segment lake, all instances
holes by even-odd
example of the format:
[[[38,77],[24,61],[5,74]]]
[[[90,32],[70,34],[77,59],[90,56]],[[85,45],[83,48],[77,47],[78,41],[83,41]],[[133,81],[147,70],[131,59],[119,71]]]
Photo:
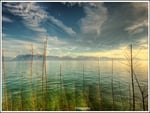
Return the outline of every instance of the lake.
[[[59,61],[46,61],[46,69],[43,69],[43,61],[33,61],[33,65],[30,61],[19,61],[5,62],[5,72],[3,69],[3,76],[5,75],[5,81],[3,77],[3,84],[2,86],[3,92],[3,110],[5,111],[7,106],[9,111],[58,111],[67,110],[71,111],[80,110],[105,111],[120,111],[124,110],[128,111],[132,110],[132,100],[131,96],[132,92],[131,85],[131,81],[130,66],[125,64],[129,63],[126,61],[119,61],[115,60],[117,61],[113,61],[113,70],[112,67],[112,61]],[[147,61],[137,61],[135,64],[134,71],[142,88],[146,88],[143,94],[148,95],[148,66]],[[136,110],[143,110],[142,106],[141,95],[136,81],[134,81],[135,85],[135,90]],[[148,99],[146,97],[145,102],[145,109],[147,110]],[[8,105],[6,105],[6,96],[8,99]],[[7,89],[7,96],[5,93],[5,89]],[[46,74],[41,74],[45,72]],[[42,75],[45,77],[43,79]]]

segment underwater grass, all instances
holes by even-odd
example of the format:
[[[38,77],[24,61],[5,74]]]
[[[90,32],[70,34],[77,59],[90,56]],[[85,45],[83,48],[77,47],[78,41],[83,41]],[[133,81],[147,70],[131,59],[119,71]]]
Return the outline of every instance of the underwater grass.
[[[87,102],[85,98],[83,97],[82,90],[76,89],[76,103],[75,103],[73,91],[72,89],[65,87],[65,91],[62,91],[61,96],[60,93],[60,89],[59,89],[55,91],[52,90],[47,92],[50,94],[47,96],[46,92],[44,95],[45,96],[49,97],[51,98],[47,100],[48,105],[46,106],[45,111],[71,111],[80,110],[75,108],[83,108],[87,107],[90,108],[91,111],[111,111],[112,109],[112,103],[110,102],[111,96],[110,94],[106,95],[102,97],[103,101],[103,103],[104,104],[100,105],[99,98],[99,90],[98,86],[92,85],[88,85],[90,86],[86,86],[89,88],[88,94],[88,99],[89,105]],[[13,95],[12,96],[12,111],[33,111],[43,111],[43,104],[42,106],[43,97],[39,91],[38,90],[36,97],[37,104],[36,109],[33,109],[31,102],[30,94],[25,93],[21,93],[22,96],[19,95],[21,94]],[[118,98],[119,99],[115,101],[114,110],[118,111],[122,110],[129,110],[128,105],[128,99],[124,99],[122,100],[124,103],[124,109],[122,107],[122,103],[120,99]],[[11,105],[10,101],[8,105],[11,106]],[[11,101],[10,98],[9,100]],[[59,100],[61,99],[62,101]],[[100,106],[102,107],[99,107]],[[11,110],[11,107],[10,108]]]

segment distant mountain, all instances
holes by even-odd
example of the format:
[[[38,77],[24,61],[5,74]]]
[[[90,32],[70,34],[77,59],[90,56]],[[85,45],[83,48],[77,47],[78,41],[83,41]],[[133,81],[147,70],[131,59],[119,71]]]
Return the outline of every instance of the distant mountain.
[[[4,57],[4,61],[10,61],[14,58],[11,57]]]
[[[68,56],[64,57],[54,56],[48,56],[47,55],[46,60],[73,60],[73,58]],[[20,55],[16,56],[13,60],[31,60],[32,59],[32,55],[28,54],[26,55]],[[36,60],[43,60],[43,55],[33,55],[33,59]]]
[[[28,54],[24,55],[19,55],[12,59],[13,60],[31,60],[32,59],[32,55]],[[34,60],[40,60],[44,57],[42,55],[33,55]]]
[[[47,55],[46,60],[88,60],[89,61],[96,60],[100,59],[98,57],[84,56],[73,57],[69,56],[61,56],[63,57],[57,56],[48,56]],[[24,60],[31,60],[32,59],[32,55],[31,54],[27,54],[25,55],[19,55],[12,59],[13,61]],[[43,60],[43,55],[33,55],[33,59],[36,60]],[[113,58],[108,57],[101,57],[100,60],[107,61],[113,60],[111,59]],[[114,60],[126,60],[123,58],[114,58]]]

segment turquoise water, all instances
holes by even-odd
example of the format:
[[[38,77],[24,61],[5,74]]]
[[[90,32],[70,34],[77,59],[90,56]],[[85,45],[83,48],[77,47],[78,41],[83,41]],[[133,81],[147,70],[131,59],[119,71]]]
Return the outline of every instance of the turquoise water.
[[[86,107],[97,106],[98,101],[100,99],[99,94],[100,91],[102,96],[105,100],[102,104],[107,103],[104,109],[98,107],[96,108],[93,107],[92,110],[129,110],[129,85],[131,80],[130,73],[130,67],[124,64],[119,61],[114,61],[113,66],[113,80],[114,100],[117,107],[112,109],[112,81],[111,83],[112,77],[112,61],[100,61],[99,65],[97,61],[46,61],[46,74],[47,80],[46,85],[47,85],[46,89],[49,93],[48,99],[50,97],[54,98],[53,99],[58,97],[58,91],[62,90],[70,93],[65,93],[65,100],[69,100],[73,107],[74,108],[70,110],[75,110],[75,107]],[[32,90],[31,89],[31,61],[14,61],[12,62],[5,62],[5,72],[8,95],[9,101],[11,98],[13,104],[9,105],[10,110],[22,110],[21,108],[17,108],[15,104],[15,98],[17,101],[19,97],[21,91],[24,95],[23,103],[28,102],[31,91],[35,92],[37,100],[43,101],[39,99],[42,94],[42,61],[33,61],[32,76]],[[141,86],[147,87],[148,83],[148,78],[147,61],[138,61],[139,65],[134,68]],[[142,110],[141,97],[138,87],[135,80],[136,103],[136,110]],[[85,104],[82,94],[83,90],[88,96],[92,96],[88,99],[90,104]],[[55,99],[54,102],[52,100],[48,102],[51,103],[49,106],[55,106],[52,104],[59,99]],[[61,110],[60,108],[56,109],[50,107],[45,110]],[[25,110],[32,110],[32,107],[27,107],[23,109]],[[61,82],[60,82],[60,64],[61,66]],[[3,101],[5,101],[4,98],[4,89],[3,92]],[[44,109],[36,108],[35,110],[42,110]],[[5,85],[3,79],[3,90]],[[3,110],[5,110],[4,104],[3,102]],[[145,103],[147,106],[147,98]],[[101,89],[99,91],[99,84]],[[84,65],[84,71],[82,70]],[[99,80],[99,75],[100,77],[100,83]],[[95,100],[96,102],[91,102]],[[147,94],[147,89],[146,92]]]

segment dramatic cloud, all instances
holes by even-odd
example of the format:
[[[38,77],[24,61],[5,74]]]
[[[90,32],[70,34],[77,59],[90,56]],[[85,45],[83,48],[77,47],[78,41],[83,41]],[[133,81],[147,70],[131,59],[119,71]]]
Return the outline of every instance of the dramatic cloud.
[[[97,49],[97,51],[108,50],[116,49],[123,46],[127,46],[132,43],[135,44],[136,41],[142,39],[142,38],[147,36],[148,28],[148,8],[147,3],[107,3],[103,3],[97,4],[93,3],[89,5],[83,10],[87,11],[87,14],[83,23],[87,23],[85,24],[80,24],[84,26],[81,26],[83,33],[87,32],[83,36],[82,32],[81,34],[77,40],[77,43],[79,43],[87,47]],[[88,10],[84,10],[86,9],[88,9]],[[92,12],[92,13],[89,12],[93,11]]]
[[[148,27],[148,20],[143,20],[145,21],[136,22],[132,25],[126,28],[125,30],[132,34],[134,34],[142,32],[144,30],[141,28],[145,27]]]
[[[107,8],[103,6],[103,3],[90,3],[84,6],[84,10],[86,14],[86,16],[85,17],[81,19],[81,29],[83,33],[94,33],[98,35],[100,35],[101,29],[102,24],[106,21],[107,17]]]
[[[133,48],[143,47],[146,53],[148,38],[148,3],[142,2],[108,2],[104,3],[100,2],[74,2],[56,3],[48,2],[44,3],[36,2],[17,2],[11,3],[3,3],[3,44],[6,45],[2,47],[9,49],[11,52],[14,45],[14,51],[22,45],[21,49],[23,50],[28,47],[28,43],[33,43],[36,48],[38,54],[43,50],[43,41],[47,36],[48,40],[47,53],[54,56],[88,56],[109,56],[113,54],[121,54],[122,48],[126,48],[129,44],[133,44]],[[8,45],[11,45],[11,49]],[[24,52],[28,53],[27,51]]]
[[[5,16],[3,16],[2,19],[3,23],[4,22],[12,23],[14,21],[9,18]]]
[[[75,35],[76,33],[72,30],[73,29],[66,26],[60,21],[52,16],[49,16],[49,18],[52,22],[63,30],[67,33],[71,35]]]
[[[39,3],[32,2],[26,3],[28,2],[25,2],[21,3],[7,3],[3,6],[7,7],[7,8],[12,14],[22,17],[23,20],[22,21],[26,27],[27,27],[32,30],[37,31],[35,32],[46,33],[47,31],[47,29],[41,24],[47,21],[48,19],[56,25],[62,29],[66,32],[71,35],[73,35],[76,33],[71,29],[73,28],[70,28],[64,25],[61,21],[50,15],[47,14],[49,13],[45,11],[42,7],[37,4]]]
[[[46,29],[42,27],[40,26],[42,25],[40,25],[43,20],[44,22],[44,20],[47,16],[44,10],[40,9],[42,8],[40,7],[35,3],[29,2],[31,3],[24,2],[22,3],[8,3],[4,4],[11,13],[17,16],[19,16],[23,19],[22,21],[26,27],[27,27],[32,30],[39,32],[44,32],[45,34],[46,30]]]

